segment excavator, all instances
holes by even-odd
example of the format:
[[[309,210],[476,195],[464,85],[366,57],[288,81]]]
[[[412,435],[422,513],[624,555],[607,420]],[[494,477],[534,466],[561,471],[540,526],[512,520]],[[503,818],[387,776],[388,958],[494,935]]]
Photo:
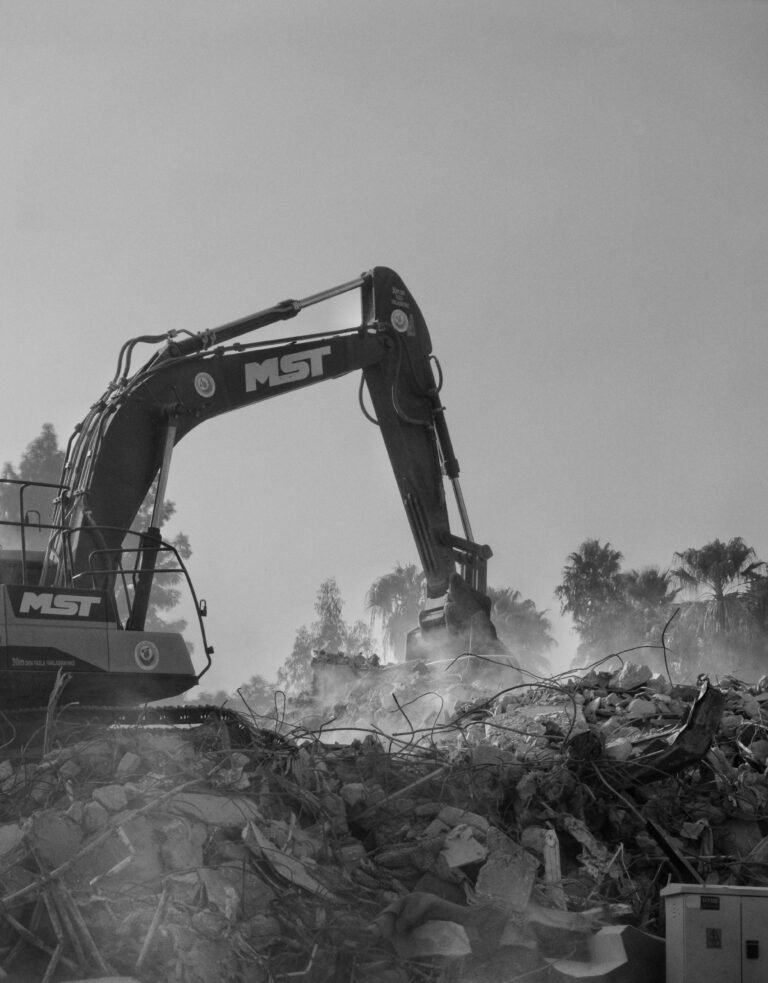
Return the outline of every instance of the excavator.
[[[475,543],[459,481],[459,470],[440,397],[442,375],[422,313],[400,277],[390,268],[376,267],[353,280],[298,300],[289,300],[212,330],[138,336],[122,345],[115,376],[70,437],[60,482],[54,486],[5,478],[15,504],[0,521],[0,710],[45,707],[58,680],[66,679],[64,697],[69,704],[128,707],[176,697],[196,685],[211,665],[213,651],[205,634],[206,603],[198,599],[179,551],[159,533],[174,446],[207,419],[359,370],[361,408],[381,432],[426,579],[428,602],[408,640],[407,658],[428,660],[472,653],[492,657],[506,652],[491,622],[487,585],[488,546]],[[294,317],[306,308],[355,289],[360,293],[361,323],[351,328],[269,341],[245,339],[260,329]],[[196,665],[181,633],[157,629],[151,618],[153,590],[162,582],[187,585],[202,638]],[[444,479],[453,487],[462,534],[451,531]],[[155,345],[154,354],[137,370],[131,365],[138,344]],[[42,494],[54,506],[47,523],[33,506]],[[137,516],[151,510],[147,527],[136,532]]]

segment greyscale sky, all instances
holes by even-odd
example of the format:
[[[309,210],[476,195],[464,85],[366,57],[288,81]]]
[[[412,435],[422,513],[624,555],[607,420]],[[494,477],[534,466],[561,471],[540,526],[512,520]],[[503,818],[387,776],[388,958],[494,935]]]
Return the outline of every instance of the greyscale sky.
[[[398,270],[424,312],[445,377],[443,394],[475,535],[494,549],[489,581],[518,589],[551,614],[557,626],[559,664],[567,661],[576,643],[552,596],[566,558],[587,536],[608,540],[625,554],[626,567],[671,563],[673,551],[739,535],[768,559],[766,416],[768,195],[768,4],[762,0],[561,0],[216,1],[0,0],[2,358],[0,362],[0,459],[15,461],[45,421],[54,423],[62,443],[111,380],[122,342],[139,334],[211,328],[289,297],[303,297],[382,264]],[[194,550],[189,570],[209,607],[208,628],[217,658],[205,688],[233,687],[256,672],[274,678],[325,577],[338,578],[348,621],[365,616],[363,597],[373,578],[417,557],[379,435],[357,409],[357,377],[348,377],[220,418],[198,429],[178,446],[168,491]],[[290,321],[291,332],[356,324],[357,311],[339,302]]]

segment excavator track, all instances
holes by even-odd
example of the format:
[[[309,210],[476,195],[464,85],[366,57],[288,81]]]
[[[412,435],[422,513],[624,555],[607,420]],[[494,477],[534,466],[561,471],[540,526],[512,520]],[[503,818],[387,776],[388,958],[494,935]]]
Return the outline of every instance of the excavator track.
[[[203,731],[224,748],[261,749],[267,752],[290,751],[294,745],[275,731],[260,727],[244,715],[226,707],[205,705],[170,705],[126,707],[96,706],[74,704],[56,708],[53,713],[46,707],[0,711],[0,753],[36,752],[80,740],[92,739],[108,731],[124,730],[159,731],[181,729],[193,736]]]

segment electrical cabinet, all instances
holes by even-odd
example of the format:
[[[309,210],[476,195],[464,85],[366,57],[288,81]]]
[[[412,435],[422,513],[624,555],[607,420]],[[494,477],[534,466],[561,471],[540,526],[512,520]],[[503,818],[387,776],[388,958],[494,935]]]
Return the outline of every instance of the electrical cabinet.
[[[660,890],[665,903],[666,936],[666,983],[766,983],[768,979],[768,888],[672,883]]]

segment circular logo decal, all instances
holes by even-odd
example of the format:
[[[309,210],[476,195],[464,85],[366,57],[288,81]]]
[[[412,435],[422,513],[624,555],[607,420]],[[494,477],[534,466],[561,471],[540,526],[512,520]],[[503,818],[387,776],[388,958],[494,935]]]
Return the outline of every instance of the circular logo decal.
[[[216,385],[212,376],[206,372],[200,372],[196,374],[194,381],[194,387],[197,393],[204,398],[209,398],[213,396],[216,389]]]
[[[408,315],[403,309],[393,309],[391,317],[391,323],[395,330],[401,333],[408,331],[410,324],[410,320]]]
[[[140,669],[148,671],[154,670],[159,665],[159,651],[156,645],[150,641],[146,640],[137,644],[134,651],[134,657],[137,664]]]

